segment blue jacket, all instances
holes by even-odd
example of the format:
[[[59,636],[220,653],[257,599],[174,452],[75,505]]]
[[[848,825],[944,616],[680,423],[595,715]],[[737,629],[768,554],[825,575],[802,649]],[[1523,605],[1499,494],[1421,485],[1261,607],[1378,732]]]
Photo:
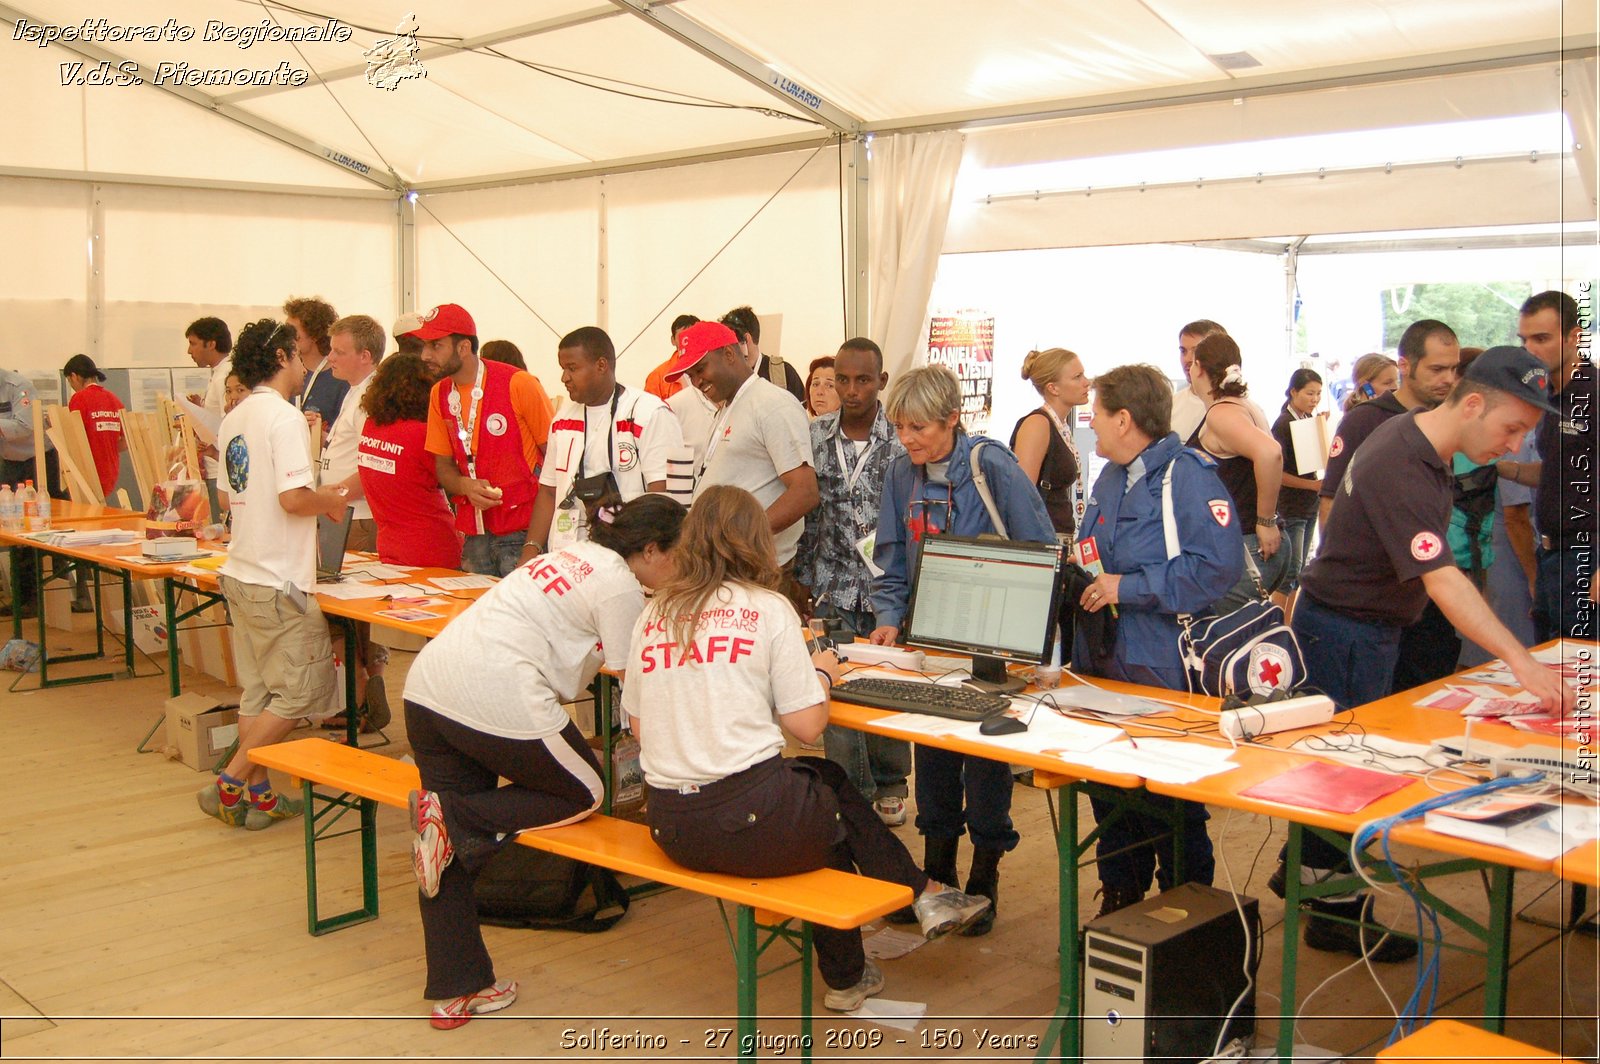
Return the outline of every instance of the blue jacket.
[[[1106,572],[1120,575],[1117,638],[1110,678],[1182,690],[1187,688],[1178,645],[1179,613],[1202,614],[1231,588],[1243,573],[1243,546],[1238,514],[1210,459],[1182,446],[1175,433],[1152,443],[1129,465],[1108,464],[1095,482],[1079,532],[1079,541],[1094,537]],[[1173,506],[1181,554],[1168,560],[1162,513],[1162,482],[1168,465],[1173,462]],[[1082,633],[1075,640],[1074,661],[1081,664],[1090,659]],[[1143,476],[1126,491],[1130,470],[1143,464]]]
[[[886,472],[874,549],[874,564],[884,572],[873,580],[871,601],[878,625],[901,627],[909,603],[910,575],[915,567],[922,530],[974,537],[995,532],[988,511],[971,477],[970,454],[975,439],[958,427],[949,461],[949,485],[928,485],[923,467],[914,465],[905,453],[896,456]],[[999,442],[980,437],[986,444],[980,453],[980,463],[1010,539],[1046,543],[1055,542],[1055,530],[1037,489],[1021,470],[1013,453]],[[935,505],[922,507],[924,500]]]

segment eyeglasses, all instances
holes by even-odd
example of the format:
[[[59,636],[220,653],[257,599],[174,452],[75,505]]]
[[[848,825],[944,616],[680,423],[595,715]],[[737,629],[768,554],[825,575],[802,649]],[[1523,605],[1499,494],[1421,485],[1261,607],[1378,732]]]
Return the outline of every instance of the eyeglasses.
[[[922,534],[945,532],[949,529],[954,512],[950,498],[936,499],[916,498],[909,502],[907,527],[919,539]],[[934,515],[942,511],[942,519],[936,519]]]

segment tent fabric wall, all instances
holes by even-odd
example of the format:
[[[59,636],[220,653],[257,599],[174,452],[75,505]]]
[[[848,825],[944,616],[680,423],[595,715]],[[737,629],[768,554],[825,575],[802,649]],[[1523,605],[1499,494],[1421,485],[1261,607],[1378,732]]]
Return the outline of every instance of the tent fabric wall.
[[[88,249],[91,232],[91,188],[88,184],[0,177],[0,232],[6,233],[11,253],[0,257],[0,366],[34,369],[64,363],[69,355],[88,348]]]
[[[735,306],[749,303],[769,325],[762,342],[803,368],[813,357],[834,352],[842,340],[838,152],[827,148],[555,183],[423,196],[418,207],[419,307],[458,300],[474,315],[483,338],[502,337],[514,340],[549,392],[559,392],[555,341],[571,329],[596,323],[607,330],[619,350],[619,378],[636,386],[670,352],[669,321],[681,312],[714,319]]]
[[[965,138],[957,132],[879,137],[872,144],[869,171],[869,334],[884,351],[886,367],[893,375],[919,360],[925,349],[924,331],[930,294],[939,264],[937,250],[944,247],[952,194],[962,161]]]

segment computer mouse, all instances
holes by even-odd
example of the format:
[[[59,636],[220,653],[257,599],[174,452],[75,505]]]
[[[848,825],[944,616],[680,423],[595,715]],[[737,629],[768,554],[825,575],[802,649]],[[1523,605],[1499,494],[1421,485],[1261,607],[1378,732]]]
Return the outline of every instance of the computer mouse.
[[[1028,726],[1024,720],[1005,713],[998,713],[983,720],[980,726],[980,733],[984,735],[1001,735],[1012,734],[1026,731]]]

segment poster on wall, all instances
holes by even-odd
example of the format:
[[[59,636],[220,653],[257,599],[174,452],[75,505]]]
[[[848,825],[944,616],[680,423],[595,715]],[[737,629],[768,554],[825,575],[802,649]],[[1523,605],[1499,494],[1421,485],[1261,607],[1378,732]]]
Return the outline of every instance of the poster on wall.
[[[961,382],[962,396],[962,422],[969,433],[988,433],[992,408],[994,355],[994,318],[992,314],[977,310],[962,310],[952,313],[936,313],[930,317],[927,362],[931,365],[942,365],[952,370]]]

